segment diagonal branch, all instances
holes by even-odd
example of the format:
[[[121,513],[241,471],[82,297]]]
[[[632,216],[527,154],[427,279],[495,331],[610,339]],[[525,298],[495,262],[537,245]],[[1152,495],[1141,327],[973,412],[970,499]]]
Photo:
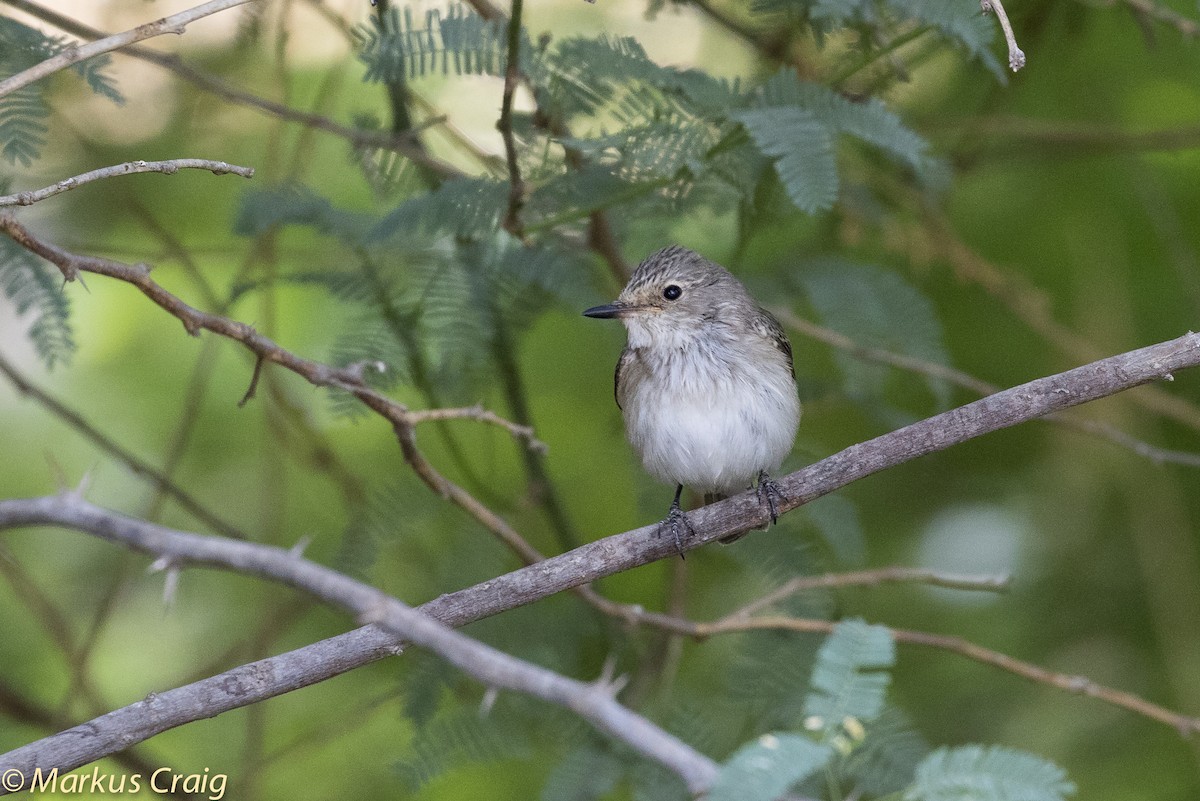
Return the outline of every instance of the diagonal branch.
[[[90,504],[74,494],[65,494],[37,499],[0,502],[0,526],[9,527],[55,523],[87,532],[157,558],[156,564],[175,568],[185,565],[215,567],[270,579],[299,589],[352,612],[362,622],[372,623],[393,637],[392,653],[408,642],[432,650],[448,662],[487,685],[524,693],[570,709],[599,729],[680,775],[693,795],[710,788],[719,770],[715,762],[617,702],[610,684],[580,682],[499,651],[465,635],[374,588],[280,548],[192,534],[118,515]],[[124,748],[132,742],[125,718],[137,708],[207,708],[207,698],[186,694],[183,688],[154,696],[80,726],[10,752],[0,759],[5,776],[14,768],[30,779],[36,767],[69,770],[96,759],[94,749]]]
[[[257,0],[211,0],[192,8],[108,37],[82,45],[74,45],[28,69],[0,81],[0,98],[72,65],[104,53],[119,49],[146,39],[166,34],[182,34],[188,25],[197,20],[221,11]]]
[[[1153,380],[1168,378],[1173,371],[1200,365],[1200,335],[1190,333],[1181,338],[1109,358],[1055,376],[1039,379],[853,446],[780,479],[787,511],[864,477],[912,459],[1052,411],[1110,395]],[[105,731],[120,730],[107,740],[90,742],[88,753],[74,756],[80,765],[179,725],[258,702],[324,680],[396,653],[397,638],[377,626],[369,626],[277,656],[264,659],[153,697],[71,730],[76,733],[104,724]],[[602,539],[455,593],[446,594],[420,607],[422,613],[448,626],[457,627],[677,553],[673,542],[657,535],[657,526],[648,526]],[[683,544],[688,549],[767,522],[753,491],[689,512],[695,535]],[[37,512],[29,501],[0,501],[0,528],[33,523],[68,522],[47,505]],[[1176,726],[1181,731],[1200,731],[1200,721],[1149,705],[1120,704]],[[1042,669],[1029,666],[1026,676],[1116,703],[1114,697],[1096,693],[1072,676],[1061,682]],[[1004,654],[990,660],[965,646],[957,651],[1006,669]],[[924,644],[956,650],[947,643],[934,643],[939,635],[926,635]],[[629,614],[630,623],[647,622],[652,613]],[[34,743],[21,750],[26,754],[43,746]]]
[[[154,172],[171,175],[182,169],[196,169],[207,170],[216,175],[234,174],[247,178],[253,178],[254,169],[206,159],[182,158],[162,161],[135,161],[101,168],[62,180],[48,187],[0,196],[0,207],[13,206],[26,206],[68,191],[86,183],[124,175]]]

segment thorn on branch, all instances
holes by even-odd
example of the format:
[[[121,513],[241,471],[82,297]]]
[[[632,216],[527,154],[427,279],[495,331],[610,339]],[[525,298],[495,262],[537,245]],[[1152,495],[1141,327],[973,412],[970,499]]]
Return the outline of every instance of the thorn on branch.
[[[251,379],[248,387],[245,393],[238,403],[238,408],[243,408],[256,394],[257,388],[260,378],[265,358],[260,352],[257,356]]]

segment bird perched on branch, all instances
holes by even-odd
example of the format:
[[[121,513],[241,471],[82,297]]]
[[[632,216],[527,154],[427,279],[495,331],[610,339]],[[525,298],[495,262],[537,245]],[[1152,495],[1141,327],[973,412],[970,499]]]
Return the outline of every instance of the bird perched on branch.
[[[780,491],[769,476],[791,451],[800,417],[790,343],[777,320],[754,301],[740,281],[722,267],[688,249],[674,245],[649,256],[637,268],[615,302],[583,311],[587,317],[621,319],[629,338],[615,370],[615,397],[624,417],[627,436],[651,477],[676,486],[674,500],[662,525],[670,530],[682,556],[682,529],[692,530],[679,503],[684,485],[704,494],[706,504],[750,487],[757,477],[759,498],[775,522]],[[742,536],[740,532],[721,541],[730,542]]]

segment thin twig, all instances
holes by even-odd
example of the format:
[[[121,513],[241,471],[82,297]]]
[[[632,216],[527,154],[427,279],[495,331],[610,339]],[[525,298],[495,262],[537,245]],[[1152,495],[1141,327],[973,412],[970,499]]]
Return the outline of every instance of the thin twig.
[[[132,174],[155,172],[171,175],[182,169],[199,169],[209,171],[216,175],[234,174],[247,178],[254,177],[254,169],[206,159],[183,158],[161,161],[134,161],[97,169],[60,181],[53,185],[41,189],[0,196],[0,207],[13,206],[26,206],[68,191],[84,184],[103,179]]]
[[[1058,673],[976,644],[959,637],[909,630],[888,628],[896,643],[919,645],[948,651],[1009,672],[1034,682],[1044,684],[1070,693],[1088,696],[1125,709],[1175,728],[1184,737],[1200,731],[1200,718],[1182,715],[1130,693],[1103,686],[1083,676]],[[758,630],[782,630],[807,633],[830,634],[836,625],[836,621],[770,616],[736,621],[730,620],[707,624],[695,624],[695,636],[703,638],[720,634]]]
[[[1008,588],[1012,579],[1007,575],[977,575],[951,574],[929,569],[893,566],[882,568],[820,575],[795,577],[771,592],[727,615],[723,620],[735,620],[744,619],[795,594],[816,589],[830,589],[854,586],[874,586],[885,583],[917,583],[953,589],[970,591],[1005,592]]]
[[[428,409],[411,411],[409,415],[410,422],[415,425],[425,422],[459,419],[469,419],[490,424],[504,429],[515,438],[524,440],[530,450],[544,454],[548,449],[547,445],[536,438],[532,427],[512,422],[477,404],[469,407]]]
[[[424,456],[416,446],[414,427],[420,415],[369,386],[363,380],[361,365],[337,368],[296,355],[259,333],[251,326],[196,309],[169,292],[151,278],[149,269],[145,264],[129,265],[107,259],[74,254],[36,237],[9,214],[0,213],[0,230],[22,246],[56,265],[67,281],[74,280],[82,272],[92,272],[130,283],[163,309],[180,320],[188,334],[196,335],[205,330],[238,342],[264,361],[278,364],[304,378],[314,385],[345,390],[392,424],[405,459],[426,485],[467,512],[530,564],[541,558],[512,527],[463,488],[443,476]]]
[[[190,83],[235,104],[245,106],[278,118],[336,135],[359,147],[376,147],[397,152],[443,179],[463,176],[463,172],[454,166],[431,155],[414,145],[413,140],[416,130],[399,136],[391,132],[348,127],[324,116],[299,110],[278,102],[240,90],[211,75],[185,63],[178,56],[165,54],[135,44],[124,48],[123,53],[169,70]],[[73,35],[89,39],[102,39],[105,34],[28,0],[0,0]]]
[[[520,78],[520,48],[522,28],[522,12],[523,0],[512,0],[511,12],[507,25],[507,52],[501,110],[497,126],[503,140],[509,179],[508,203],[504,220],[504,228],[518,238],[522,237],[520,211],[524,203],[525,186],[518,161],[518,155],[513,127],[513,101]]]
[[[82,45],[72,45],[56,55],[10,77],[0,81],[0,98],[5,96],[23,87],[72,65],[101,54],[122,48],[146,39],[166,34],[183,34],[187,26],[199,19],[255,0],[210,0],[195,7],[108,37]]]
[[[1026,56],[1017,44],[1014,33],[1001,0],[980,0],[981,8],[984,13],[994,11],[1001,26],[1008,49],[1009,63],[1010,68],[1014,73],[1026,65]]]

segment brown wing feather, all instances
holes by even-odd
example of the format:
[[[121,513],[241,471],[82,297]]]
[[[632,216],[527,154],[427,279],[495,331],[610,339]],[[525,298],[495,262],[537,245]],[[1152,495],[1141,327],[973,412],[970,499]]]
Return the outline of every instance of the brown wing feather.
[[[633,351],[629,348],[624,348],[614,370],[614,398],[620,410],[622,407],[620,398],[621,396],[621,376],[623,368],[627,366],[634,357]]]
[[[762,315],[754,320],[754,328],[765,337],[770,339],[776,348],[785,355],[791,376],[795,378],[792,347],[784,330],[776,318],[764,309],[760,309]]]

